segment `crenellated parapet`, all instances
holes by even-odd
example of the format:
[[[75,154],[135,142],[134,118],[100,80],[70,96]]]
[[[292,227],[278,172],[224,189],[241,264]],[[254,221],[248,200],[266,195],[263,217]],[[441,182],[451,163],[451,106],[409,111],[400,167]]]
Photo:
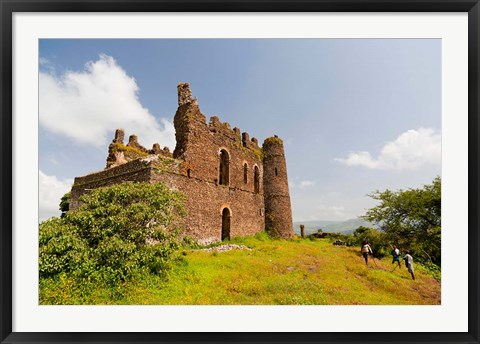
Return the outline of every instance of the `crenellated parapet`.
[[[248,149],[250,149],[254,151],[261,149],[258,144],[258,142],[257,138],[253,137],[250,140],[249,134],[245,132],[243,133],[242,134],[242,146]]]
[[[214,138],[217,137],[222,139],[227,138],[231,140],[235,147],[242,147],[248,151],[252,152],[256,155],[261,155],[261,148],[258,144],[258,140],[254,137],[251,139],[249,138],[249,134],[245,132],[241,134],[241,130],[237,127],[232,128],[228,122],[221,122],[217,116],[212,116],[209,121],[208,126],[209,131]]]
[[[230,139],[235,142],[240,142],[240,130],[237,128],[231,129],[231,125],[227,122],[221,122],[217,116],[211,116],[208,124],[208,128],[210,132],[214,136],[218,135],[218,136],[222,135]]]

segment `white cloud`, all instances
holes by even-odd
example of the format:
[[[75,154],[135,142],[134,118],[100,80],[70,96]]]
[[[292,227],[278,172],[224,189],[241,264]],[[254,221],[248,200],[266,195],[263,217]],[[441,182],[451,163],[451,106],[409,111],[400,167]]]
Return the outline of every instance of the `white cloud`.
[[[312,186],[316,184],[316,182],[314,181],[307,180],[303,180],[298,183],[291,181],[288,182],[289,186],[289,188],[297,188],[303,190],[310,186]]]
[[[316,183],[317,182],[308,180],[304,180],[300,182],[299,187],[300,189],[304,189],[310,186],[312,186],[316,184]]]
[[[374,158],[368,151],[363,151],[351,153],[345,158],[336,158],[335,160],[350,166],[362,166],[373,169],[415,170],[425,165],[441,165],[441,132],[430,128],[420,128],[417,130],[409,130],[401,134],[395,141],[389,142],[383,146],[377,158]]]
[[[64,180],[60,180],[55,176],[49,176],[45,174],[41,171],[39,171],[39,221],[45,220],[53,216],[59,216],[61,212],[60,213],[59,206],[60,200],[63,195],[70,190],[74,180],[68,179]]]
[[[158,121],[147,109],[143,107],[138,98],[139,88],[134,78],[128,75],[124,69],[116,63],[115,58],[105,55],[101,55],[97,61],[91,61],[86,64],[84,70],[79,72],[67,71],[58,77],[53,70],[41,71],[39,77],[39,100],[40,124],[46,129],[54,133],[66,136],[80,143],[103,146],[112,139],[114,130],[118,128],[123,128],[130,134],[137,134],[140,143],[148,148],[156,142],[173,150],[175,146],[174,128],[172,120],[162,119]],[[39,63],[48,63],[45,58]]]

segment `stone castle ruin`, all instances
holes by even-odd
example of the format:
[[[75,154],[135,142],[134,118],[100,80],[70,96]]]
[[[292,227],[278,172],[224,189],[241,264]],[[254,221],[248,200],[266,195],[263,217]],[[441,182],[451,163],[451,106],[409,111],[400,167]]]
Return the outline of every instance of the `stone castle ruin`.
[[[201,112],[196,98],[192,98],[192,94],[188,83],[180,83],[178,87],[178,108],[174,117],[176,144],[173,154],[166,146],[162,149],[156,142],[150,150],[142,146],[135,135],[131,135],[125,146],[123,129],[116,130],[115,136],[109,147],[106,168],[102,171],[75,178],[71,193],[70,209],[75,209],[79,204],[79,197],[91,189],[123,182],[164,182],[172,188],[182,191],[187,197],[186,204],[187,213],[185,233],[202,242],[218,241],[239,236],[247,236],[266,230],[279,237],[288,238],[293,236],[292,216],[283,143],[277,136],[267,138],[260,148],[255,137],[250,138],[248,133],[241,133],[237,127],[232,129],[228,123],[223,123],[214,115],[207,124],[205,115]]]

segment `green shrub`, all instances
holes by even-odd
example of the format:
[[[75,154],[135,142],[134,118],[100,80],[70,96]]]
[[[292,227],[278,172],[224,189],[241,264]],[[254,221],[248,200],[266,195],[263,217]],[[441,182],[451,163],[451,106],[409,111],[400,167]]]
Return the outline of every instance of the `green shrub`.
[[[61,217],[63,218],[65,216],[69,209],[71,196],[71,192],[67,192],[64,196],[62,196],[59,206],[59,210],[61,211]]]
[[[187,235],[183,237],[181,244],[182,247],[188,249],[198,249],[202,247],[203,246],[199,244],[197,240],[188,235]]]
[[[56,218],[52,218],[41,223],[39,230],[39,271],[41,276],[48,276],[57,274],[61,272],[72,272],[88,266],[89,261],[88,246],[87,241],[81,238],[72,226],[66,224],[63,220]]]
[[[441,281],[441,268],[437,265],[427,260],[423,260],[420,258],[421,259],[417,259],[417,266],[419,267],[418,270],[425,272],[431,276],[436,280],[439,282]]]
[[[80,198],[80,207],[74,211],[69,211],[62,219],[51,219],[40,224],[40,258],[39,268],[41,278],[62,273],[69,273],[80,277],[99,278],[111,282],[124,281],[142,271],[157,274],[164,273],[178,247],[178,236],[185,213],[184,206],[184,196],[180,192],[170,190],[165,184],[131,183],[125,183],[96,189]]]

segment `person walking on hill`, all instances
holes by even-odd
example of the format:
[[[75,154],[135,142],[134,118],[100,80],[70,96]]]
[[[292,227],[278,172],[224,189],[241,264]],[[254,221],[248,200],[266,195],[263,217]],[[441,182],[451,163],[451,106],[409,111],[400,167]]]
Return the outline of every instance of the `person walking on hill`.
[[[394,245],[393,244],[392,248],[391,252],[390,252],[393,258],[392,263],[393,265],[396,261],[398,263],[398,267],[401,268],[401,259],[400,250]]]
[[[368,255],[371,254],[373,255],[373,252],[369,244],[368,240],[364,240],[362,243],[362,246],[361,251],[366,263],[366,264],[368,268]]]
[[[408,271],[411,275],[413,280],[415,280],[414,270],[413,263],[413,257],[411,256],[409,251],[406,251],[406,255],[402,258],[405,260],[405,264],[408,270]]]

